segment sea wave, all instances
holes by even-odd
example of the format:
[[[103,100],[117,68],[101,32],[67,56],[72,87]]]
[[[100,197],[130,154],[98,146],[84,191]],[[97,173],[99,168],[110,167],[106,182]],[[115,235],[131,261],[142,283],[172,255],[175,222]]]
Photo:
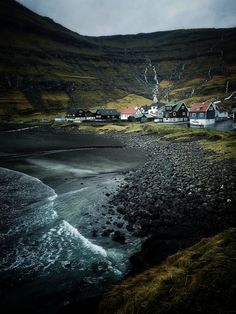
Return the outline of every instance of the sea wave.
[[[38,128],[41,126],[31,126],[33,127],[29,127],[14,129],[5,131],[5,133],[8,133],[19,132],[32,129]]]
[[[61,226],[61,230],[65,231],[68,234],[72,236],[81,240],[83,246],[97,254],[99,254],[105,257],[107,257],[107,253],[105,249],[100,246],[96,245],[91,242],[86,238],[75,228],[70,224],[66,221],[64,219]]]
[[[85,176],[92,176],[97,174],[98,172],[90,168],[74,167],[65,163],[66,162],[55,162],[55,160],[52,160],[40,159],[31,158],[26,160],[32,164],[46,169],[50,169],[55,170],[60,173],[64,172],[63,173],[67,172],[75,174],[78,176],[84,177]]]

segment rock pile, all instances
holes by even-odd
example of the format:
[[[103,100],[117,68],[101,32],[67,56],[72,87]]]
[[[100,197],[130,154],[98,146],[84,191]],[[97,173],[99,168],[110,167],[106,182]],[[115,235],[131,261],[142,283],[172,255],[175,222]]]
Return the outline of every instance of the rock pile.
[[[110,205],[126,222],[126,229],[135,235],[140,237],[154,237],[159,246],[161,240],[166,246],[171,238],[171,248],[178,238],[182,241],[174,244],[175,248],[189,243],[188,239],[194,239],[223,230],[229,226],[235,225],[236,218],[236,202],[235,185],[236,163],[230,160],[219,160],[215,154],[204,149],[197,141],[179,142],[160,142],[156,136],[127,135],[123,134],[113,134],[114,137],[118,138],[129,147],[137,147],[146,150],[148,154],[148,160],[138,168],[127,173],[125,183],[115,195],[110,199]]]

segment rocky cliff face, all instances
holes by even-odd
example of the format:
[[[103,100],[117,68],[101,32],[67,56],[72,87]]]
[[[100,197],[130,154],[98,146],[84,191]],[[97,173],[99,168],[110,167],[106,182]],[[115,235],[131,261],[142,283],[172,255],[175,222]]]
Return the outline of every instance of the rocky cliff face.
[[[158,98],[165,101],[177,99],[189,102],[196,100],[229,96],[236,88],[236,29],[208,29],[182,30],[133,35],[102,37],[92,37],[82,36],[66,29],[48,18],[42,17],[28,10],[13,0],[5,1],[0,0],[0,11],[0,115],[27,114],[37,112],[49,113],[66,111],[67,107],[74,106],[86,107],[103,106],[125,106],[148,102],[154,98]]]

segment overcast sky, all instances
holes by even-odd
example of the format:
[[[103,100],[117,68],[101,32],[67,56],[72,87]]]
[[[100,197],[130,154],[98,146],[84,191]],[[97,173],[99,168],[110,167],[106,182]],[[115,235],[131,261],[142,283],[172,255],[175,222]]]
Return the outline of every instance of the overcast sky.
[[[224,27],[236,27],[236,0],[17,0],[21,3],[41,15],[47,16],[66,27],[83,35],[90,35],[97,36],[102,35],[125,34],[133,34],[143,32],[152,32],[164,30],[211,27],[219,28]]]

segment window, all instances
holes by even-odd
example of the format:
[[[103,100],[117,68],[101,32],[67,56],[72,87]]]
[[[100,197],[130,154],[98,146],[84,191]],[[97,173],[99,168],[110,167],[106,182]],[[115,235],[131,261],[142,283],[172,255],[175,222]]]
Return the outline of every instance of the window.
[[[204,118],[204,113],[201,112],[199,115],[200,118]]]
[[[182,112],[182,116],[186,116],[186,112]]]
[[[196,118],[196,113],[192,113],[192,118]]]
[[[173,116],[176,116],[176,112],[173,112]]]

